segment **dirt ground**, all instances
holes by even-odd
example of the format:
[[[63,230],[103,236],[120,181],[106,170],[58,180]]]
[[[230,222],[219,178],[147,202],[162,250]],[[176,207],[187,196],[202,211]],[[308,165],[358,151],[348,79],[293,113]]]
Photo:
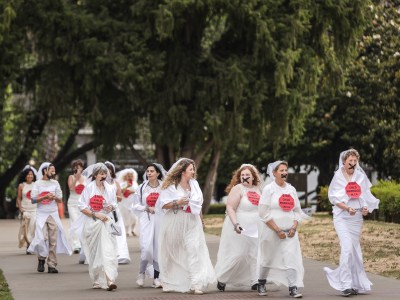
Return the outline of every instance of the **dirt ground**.
[[[388,277],[400,279],[400,224],[389,223],[373,221],[365,221],[361,240],[361,244],[366,271]],[[333,226],[332,217],[325,213],[314,215],[312,219],[303,223],[299,227],[299,233],[303,256],[320,261],[324,261],[336,264],[339,262],[340,248],[339,241]],[[205,217],[206,232],[213,234],[220,235],[224,218],[224,215],[209,215]]]

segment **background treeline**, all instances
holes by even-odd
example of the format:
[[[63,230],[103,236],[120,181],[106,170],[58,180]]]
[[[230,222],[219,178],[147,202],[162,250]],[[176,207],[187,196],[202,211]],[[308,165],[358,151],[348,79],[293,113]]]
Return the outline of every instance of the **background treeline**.
[[[225,185],[229,180],[232,171],[244,162],[256,164],[261,170],[271,160],[284,157],[293,166],[307,165],[308,169],[320,168],[320,185],[329,183],[340,151],[352,145],[360,150],[363,162],[378,171],[381,178],[399,179],[400,154],[398,122],[399,102],[399,7],[396,1],[340,0],[336,1],[286,0],[180,0],[164,1],[142,0],[97,0],[77,1],[55,0],[0,0],[0,217],[5,217],[5,191],[30,158],[36,161],[52,160],[60,172],[75,158],[90,150],[95,150],[99,158],[112,159],[116,149],[130,149],[141,161],[156,160],[168,168],[178,156],[192,157],[198,166],[205,199],[205,212],[217,183]],[[88,125],[95,131],[92,139],[78,146],[76,139],[78,130]],[[136,141],[144,146],[142,151],[132,148]]]

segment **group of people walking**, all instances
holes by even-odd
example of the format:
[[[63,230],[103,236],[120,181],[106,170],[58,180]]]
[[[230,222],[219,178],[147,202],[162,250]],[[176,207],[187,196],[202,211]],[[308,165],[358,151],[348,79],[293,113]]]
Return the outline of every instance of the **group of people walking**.
[[[216,266],[212,265],[204,236],[202,214],[203,195],[196,178],[196,166],[193,160],[182,157],[166,172],[160,164],[154,163],[147,165],[141,186],[134,185],[130,170],[123,173],[126,183],[120,185],[116,179],[115,166],[110,162],[94,164],[83,170],[83,162],[73,164],[73,173],[68,180],[71,203],[67,204],[70,211],[72,248],[68,242],[59,217],[56,203],[62,201],[62,194],[59,183],[54,179],[56,169],[49,163],[43,163],[36,176],[34,168],[28,167],[22,172],[24,180],[18,187],[18,204],[22,214],[21,229],[19,235],[20,246],[27,243],[27,253],[38,253],[38,271],[43,272],[46,258],[49,273],[57,273],[57,253],[81,253],[88,265],[93,289],[117,289],[118,263],[130,262],[125,236],[133,232],[133,226],[137,225],[141,250],[139,272],[136,283],[140,287],[144,286],[146,277],[153,278],[153,286],[167,292],[187,292],[200,295],[210,286],[216,285],[221,292],[227,290],[256,290],[261,297],[267,295],[267,282],[287,286],[291,297],[302,298],[299,288],[303,287],[304,270],[297,228],[302,221],[309,218],[302,210],[295,188],[287,182],[288,174],[288,162],[277,161],[268,165],[268,174],[273,181],[263,187],[263,180],[257,168],[250,164],[244,164],[235,171],[227,189],[226,217],[223,225]],[[340,266],[335,270],[325,268],[329,284],[345,296],[368,292],[372,286],[364,270],[359,239],[364,215],[378,207],[379,201],[370,192],[371,184],[359,164],[359,153],[351,149],[340,153],[339,165],[329,189],[329,198],[333,205],[334,223],[341,245]],[[125,227],[124,208],[135,215],[136,220]],[[33,206],[37,206],[35,214]]]

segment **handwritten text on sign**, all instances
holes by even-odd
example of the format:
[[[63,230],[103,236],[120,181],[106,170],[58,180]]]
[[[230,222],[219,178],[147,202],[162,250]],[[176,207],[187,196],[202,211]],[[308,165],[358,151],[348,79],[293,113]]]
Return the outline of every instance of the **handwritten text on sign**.
[[[99,211],[103,209],[103,201],[105,200],[103,196],[101,195],[94,195],[94,196],[90,198],[89,206],[94,210],[92,211]]]
[[[158,199],[159,195],[159,193],[153,192],[149,194],[146,199],[146,202],[149,207],[154,207]]]
[[[75,187],[75,191],[78,195],[82,194],[82,192],[85,187],[83,184],[80,184]]]
[[[248,200],[254,205],[258,206],[260,198],[260,195],[257,193],[253,191],[248,191],[247,194]]]
[[[357,182],[350,182],[345,186],[346,194],[351,198],[359,198],[362,192],[361,193],[361,188],[358,184]]]
[[[289,194],[282,194],[279,199],[279,206],[280,206],[282,210],[287,212],[292,210],[294,207],[294,201],[293,197]]]

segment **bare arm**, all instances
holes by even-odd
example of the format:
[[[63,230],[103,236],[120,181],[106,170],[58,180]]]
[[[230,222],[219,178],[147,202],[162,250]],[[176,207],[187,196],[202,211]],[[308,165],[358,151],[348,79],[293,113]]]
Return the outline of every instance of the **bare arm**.
[[[241,195],[240,187],[237,185],[233,187],[228,196],[228,198],[226,206],[226,212],[235,228],[235,231],[240,234],[242,230],[240,230],[237,222],[236,211],[240,203]]]
[[[117,182],[119,181],[115,181],[116,187],[116,194],[117,202],[120,202],[122,199],[122,191],[119,183]]]
[[[23,183],[19,184],[17,191],[17,205],[21,213],[23,213],[24,210],[23,210],[21,202],[22,200],[22,196],[23,184],[21,184]]]
[[[93,212],[90,210],[86,208],[80,211],[82,212],[82,213],[89,217],[93,218],[94,220],[98,219],[104,222],[108,220],[108,218],[105,214]]]

